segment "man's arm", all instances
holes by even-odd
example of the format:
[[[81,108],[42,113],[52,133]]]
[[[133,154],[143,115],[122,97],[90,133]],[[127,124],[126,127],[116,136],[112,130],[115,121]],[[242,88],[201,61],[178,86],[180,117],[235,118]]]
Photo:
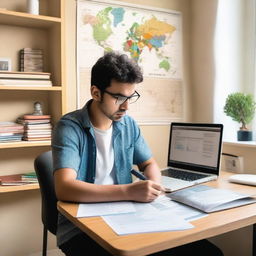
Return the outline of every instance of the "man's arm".
[[[148,179],[160,184],[161,182],[161,173],[157,163],[153,157],[148,160],[140,164],[138,164],[140,171],[144,172],[144,174]]]
[[[78,180],[75,179],[77,175],[75,170],[68,168],[63,168],[55,171],[54,175],[55,181],[55,188],[56,194],[58,199],[63,201],[84,202],[94,202],[117,201],[129,201],[148,202],[152,201],[157,198],[160,194],[162,190],[161,185],[155,182],[150,180],[146,181],[141,181],[129,184],[115,185],[102,185],[94,184]],[[150,165],[146,164],[145,168],[150,170]]]

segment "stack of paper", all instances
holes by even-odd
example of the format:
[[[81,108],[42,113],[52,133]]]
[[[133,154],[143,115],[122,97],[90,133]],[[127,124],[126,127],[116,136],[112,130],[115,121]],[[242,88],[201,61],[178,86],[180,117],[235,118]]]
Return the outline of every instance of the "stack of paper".
[[[138,233],[157,232],[189,229],[195,227],[188,222],[208,215],[200,211],[187,206],[182,205],[173,201],[169,197],[163,196],[151,203],[123,202],[93,203],[80,204],[78,210],[77,217],[82,217],[101,216],[104,220],[118,235],[122,235]]]
[[[207,213],[210,212],[226,209],[256,202],[256,199],[252,197],[252,195],[241,194],[230,190],[218,189],[203,185],[199,185],[193,187],[174,192],[166,196],[161,196],[152,202],[150,203],[124,202],[92,203],[80,204],[79,207],[77,217],[82,217],[101,216],[108,225],[119,235],[123,235],[137,233],[155,232],[181,230],[193,228],[193,226],[190,221],[204,217],[208,215]]]
[[[251,195],[239,193],[231,190],[215,188],[203,185],[196,186],[177,191],[170,194],[170,198],[181,203],[188,205],[201,210],[207,213],[213,212],[240,206],[250,204],[256,202],[256,198],[252,197],[256,195]]]

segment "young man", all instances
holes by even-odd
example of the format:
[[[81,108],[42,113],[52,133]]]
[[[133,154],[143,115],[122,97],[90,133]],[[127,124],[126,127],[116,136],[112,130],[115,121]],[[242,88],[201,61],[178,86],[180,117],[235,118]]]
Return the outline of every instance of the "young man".
[[[52,144],[56,195],[59,200],[79,202],[96,202],[128,200],[142,202],[150,202],[159,196],[164,190],[160,183],[161,174],[158,166],[152,155],[150,150],[142,136],[139,128],[133,119],[126,115],[129,105],[137,101],[140,96],[136,89],[136,85],[144,80],[139,66],[126,56],[112,52],[106,54],[97,61],[91,72],[91,93],[92,99],[81,109],[65,115],[58,123],[54,130]],[[83,256],[90,250],[91,255],[111,255],[102,248],[60,214],[58,223],[57,240],[58,245],[67,256]],[[132,183],[131,170],[134,163],[140,169],[149,180]],[[171,250],[168,250],[170,256]]]

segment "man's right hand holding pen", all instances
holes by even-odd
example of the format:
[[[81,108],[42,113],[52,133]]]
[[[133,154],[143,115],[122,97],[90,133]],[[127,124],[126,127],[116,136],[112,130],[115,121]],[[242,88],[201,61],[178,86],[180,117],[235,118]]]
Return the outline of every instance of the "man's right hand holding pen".
[[[131,189],[130,193],[134,194],[134,198],[136,198],[136,201],[145,202],[150,202],[154,200],[160,195],[164,193],[171,192],[171,191],[165,188],[160,184],[153,181],[147,179],[142,173],[132,169],[131,172],[134,176],[142,180],[131,184],[132,189]]]

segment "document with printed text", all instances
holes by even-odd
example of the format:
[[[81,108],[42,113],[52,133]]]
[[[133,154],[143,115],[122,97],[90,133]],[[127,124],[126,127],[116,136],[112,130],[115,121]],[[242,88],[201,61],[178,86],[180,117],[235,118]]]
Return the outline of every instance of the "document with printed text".
[[[211,187],[204,185],[196,185],[198,186],[191,187],[174,192],[167,196],[176,201],[190,206],[201,210],[208,213],[222,210],[240,206],[248,204],[255,203],[256,201],[255,195],[251,195],[239,193],[231,190],[225,189],[220,189]]]
[[[89,217],[106,215],[110,215],[126,213],[136,212],[136,210],[133,203],[131,202],[100,202],[98,203],[83,203],[79,204],[77,215],[77,217]]]
[[[193,225],[188,222],[208,215],[194,208],[172,201],[168,196],[159,196],[157,199],[150,203],[128,202],[117,202],[95,203],[90,203],[80,204],[78,210],[77,217],[84,217],[101,216],[106,223],[119,235],[133,234],[137,233],[158,232],[182,230],[193,228]]]

